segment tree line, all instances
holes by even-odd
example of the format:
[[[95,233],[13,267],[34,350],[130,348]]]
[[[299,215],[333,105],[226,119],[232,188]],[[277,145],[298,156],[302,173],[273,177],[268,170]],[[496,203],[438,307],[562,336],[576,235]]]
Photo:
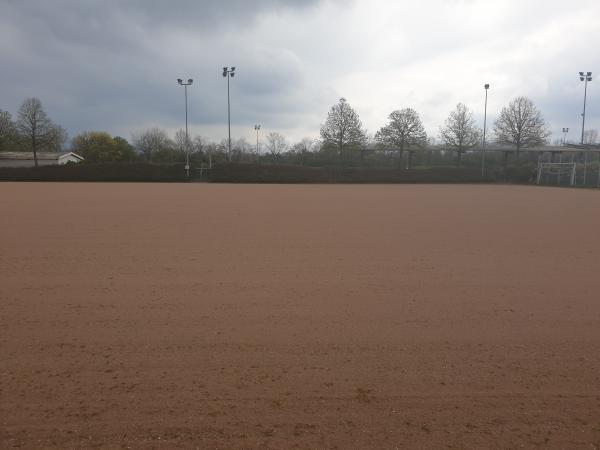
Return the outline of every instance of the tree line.
[[[90,162],[143,160],[158,163],[184,162],[188,151],[192,163],[211,165],[215,162],[282,162],[304,164],[317,161],[326,162],[342,161],[354,158],[364,161],[368,155],[378,154],[380,163],[388,165],[395,159],[398,166],[411,168],[414,156],[428,146],[438,144],[439,150],[456,154],[455,164],[460,167],[464,153],[482,143],[482,129],[477,126],[472,110],[459,102],[440,128],[437,137],[428,136],[417,111],[411,108],[398,109],[389,114],[387,123],[374,134],[368,133],[354,108],[342,97],[330,109],[326,119],[320,128],[320,139],[305,138],[291,145],[281,133],[269,132],[261,143],[253,144],[242,138],[233,141],[230,153],[226,140],[215,142],[200,136],[186,137],[185,130],[178,130],[172,138],[165,130],[156,127],[132,133],[131,143],[124,138],[100,131],[84,132],[72,138],[70,148]],[[14,120],[9,112],[0,110],[0,151],[23,150],[33,152],[36,166],[38,151],[63,151],[68,140],[65,129],[51,121],[44,110],[40,100],[34,97],[26,99],[20,107]],[[512,100],[500,112],[486,141],[513,146],[517,155],[524,148],[546,144],[551,133],[540,111],[529,98],[521,96]],[[598,136],[598,130],[587,130],[586,139],[594,143]]]
[[[193,163],[199,164],[204,163],[242,161],[257,158],[272,162],[282,161],[291,155],[297,154],[301,163],[303,155],[314,150],[317,142],[308,137],[290,146],[282,134],[275,132],[267,134],[265,142],[260,145],[259,152],[255,153],[256,147],[243,138],[233,141],[230,154],[226,139],[218,143],[200,136],[186,138],[186,132],[180,129],[171,138],[165,130],[155,127],[133,133],[131,141],[119,136],[113,136],[103,131],[87,131],[74,136],[70,142],[70,150],[84,157],[87,162],[129,161],[144,161],[156,163],[173,163],[185,161],[187,151]],[[14,120],[10,112],[0,110],[0,151],[26,151],[33,152],[35,166],[38,166],[38,152],[56,152],[65,150],[69,138],[65,129],[51,121],[38,98],[33,97],[25,100],[20,107]]]
[[[345,99],[341,98],[338,103],[331,108],[326,121],[321,127],[321,137],[324,145],[336,148],[341,160],[346,150],[368,146],[370,142],[382,148],[390,148],[398,154],[398,162],[402,164],[404,152],[408,152],[407,167],[410,168],[413,155],[428,144],[432,144],[434,139],[428,137],[418,113],[413,108],[406,108],[393,111],[389,114],[387,123],[370,139],[354,109],[349,105]],[[522,148],[546,144],[551,133],[541,113],[529,98],[521,96],[514,99],[502,109],[493,127],[495,143],[515,146],[517,156]],[[465,104],[458,103],[438,131],[441,145],[457,154],[457,165],[460,165],[463,153],[482,143],[482,130],[476,124],[473,113]]]

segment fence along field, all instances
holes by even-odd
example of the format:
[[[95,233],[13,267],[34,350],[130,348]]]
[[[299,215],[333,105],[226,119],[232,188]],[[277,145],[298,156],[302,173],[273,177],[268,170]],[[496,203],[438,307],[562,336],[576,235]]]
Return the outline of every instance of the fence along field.
[[[192,181],[258,183],[483,183],[498,182],[505,183],[600,187],[600,147],[596,145],[569,145],[563,146],[547,146],[523,149],[518,156],[513,147],[490,146],[486,151],[484,169],[482,152],[478,150],[466,151],[461,158],[462,166],[455,167],[453,152],[435,147],[428,147],[414,152],[413,163],[410,169],[394,155],[395,151],[369,149],[362,158],[363,153],[347,155],[345,159],[304,161],[303,165],[289,156],[267,162],[257,163],[256,156],[248,153],[237,155],[236,161],[229,163],[224,153],[214,165],[196,161],[191,166],[189,176],[184,163],[112,162],[98,162],[38,167],[0,167],[0,181],[128,181],[185,182]]]
[[[2,399],[0,446],[59,448],[87,447],[356,448],[520,447],[587,448],[600,442],[598,375],[600,327],[597,266],[599,203],[597,191],[497,185],[277,185],[88,183],[0,183],[0,272],[0,344]]]

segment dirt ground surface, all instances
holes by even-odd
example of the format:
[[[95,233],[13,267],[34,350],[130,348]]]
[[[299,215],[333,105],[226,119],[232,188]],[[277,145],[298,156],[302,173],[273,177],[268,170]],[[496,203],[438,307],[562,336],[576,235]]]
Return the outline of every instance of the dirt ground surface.
[[[46,448],[357,449],[433,448],[600,448],[600,192],[588,190],[484,185],[278,185],[0,183],[0,447]]]

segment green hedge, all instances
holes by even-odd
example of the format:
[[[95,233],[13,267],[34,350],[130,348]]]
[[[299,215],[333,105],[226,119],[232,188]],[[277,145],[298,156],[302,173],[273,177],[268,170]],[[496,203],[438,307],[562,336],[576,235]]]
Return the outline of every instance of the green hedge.
[[[192,170],[190,178],[186,177],[184,165],[152,164],[140,162],[114,162],[112,163],[93,163],[69,164],[61,166],[43,166],[36,168],[0,168],[0,180],[9,181],[108,181],[175,182],[200,181],[244,183],[480,183],[499,182],[528,183],[534,179],[534,168],[530,167],[508,168],[506,176],[500,171],[489,171],[483,179],[479,169],[448,167],[416,168],[408,171],[395,168],[351,167],[312,167],[293,165],[255,164],[235,163],[215,165],[210,171],[205,171],[201,179],[199,170]]]
[[[9,181],[128,181],[151,182],[188,182],[183,165],[165,165],[134,162],[112,162],[110,163],[92,163],[68,164],[60,166],[47,166],[20,168],[0,168],[0,180]]]
[[[483,178],[479,169],[471,168],[442,167],[424,168],[417,168],[410,170],[404,170],[391,168],[347,167],[310,167],[289,165],[224,164],[214,166],[207,179],[212,182],[269,183],[485,183],[506,181],[510,182],[525,183],[531,181],[533,172],[529,167],[517,169],[511,169],[505,178],[501,172],[490,172]]]

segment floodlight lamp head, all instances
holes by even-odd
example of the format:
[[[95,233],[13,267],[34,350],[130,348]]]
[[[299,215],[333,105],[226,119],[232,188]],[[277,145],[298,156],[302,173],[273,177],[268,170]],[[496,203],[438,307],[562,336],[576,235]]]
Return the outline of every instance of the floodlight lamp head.
[[[587,75],[588,77],[592,75],[592,72],[587,72]]]
[[[224,76],[222,77],[226,77],[227,76],[227,72],[225,70],[222,75]]]
[[[235,73],[234,72],[230,72],[230,76],[233,77],[235,76]]]
[[[486,90],[489,89],[490,85],[486,83],[484,86],[484,87]]]
[[[580,77],[580,81],[584,81],[584,77]]]
[[[234,72],[236,68],[234,65],[231,69],[231,72]],[[591,73],[588,73],[588,75],[591,75]]]
[[[592,77],[591,76],[587,78],[587,81],[592,81]]]
[[[182,84],[182,79],[177,79],[178,84],[182,85],[180,84]]]
[[[193,83],[193,79],[189,78],[191,79],[188,79],[188,83],[191,85]]]
[[[579,72],[579,75],[582,76],[585,74],[583,72]]]

